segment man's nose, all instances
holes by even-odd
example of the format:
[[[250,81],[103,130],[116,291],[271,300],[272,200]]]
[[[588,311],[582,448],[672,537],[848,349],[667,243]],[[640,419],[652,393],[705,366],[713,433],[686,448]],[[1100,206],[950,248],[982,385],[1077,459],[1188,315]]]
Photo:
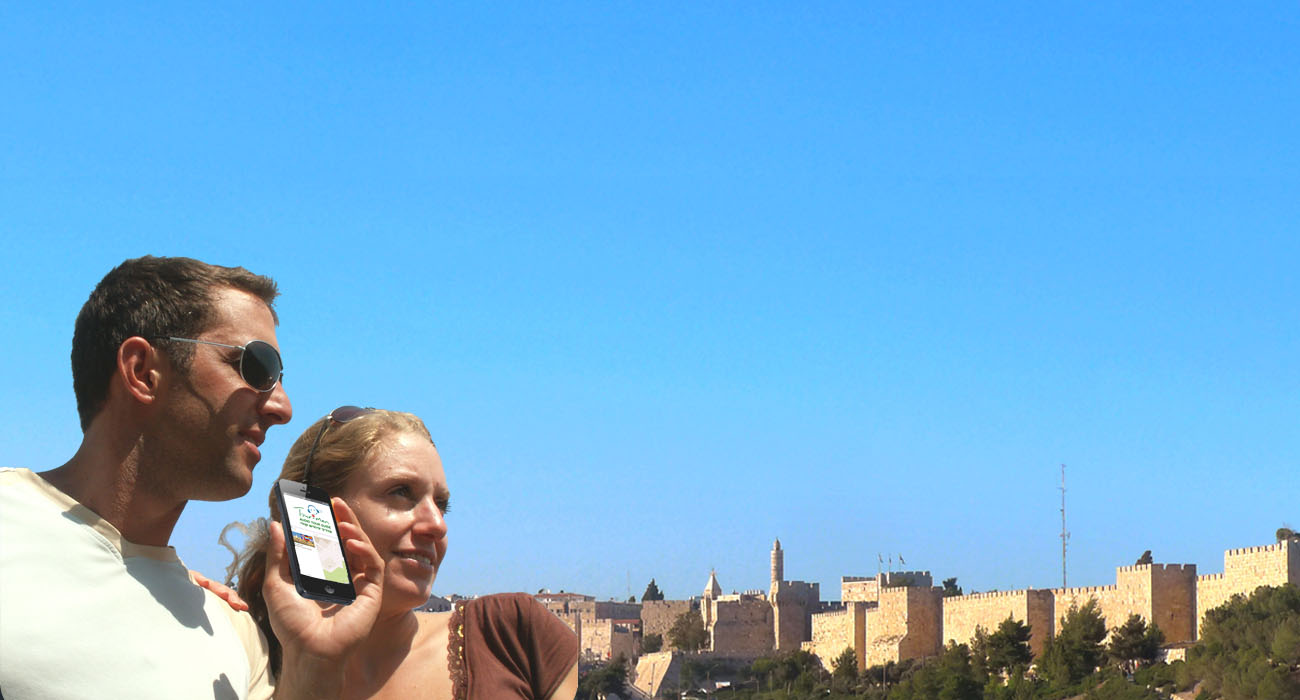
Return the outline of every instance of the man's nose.
[[[277,384],[267,396],[261,407],[261,413],[271,418],[271,424],[286,424],[292,419],[292,406],[282,381]]]

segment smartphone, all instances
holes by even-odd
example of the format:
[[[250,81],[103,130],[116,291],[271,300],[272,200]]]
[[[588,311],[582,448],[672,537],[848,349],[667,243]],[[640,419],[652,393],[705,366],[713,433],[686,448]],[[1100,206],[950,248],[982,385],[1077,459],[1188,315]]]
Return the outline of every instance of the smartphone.
[[[285,534],[287,551],[293,580],[298,593],[306,598],[347,605],[355,600],[356,595],[329,497],[322,489],[282,478],[273,486],[279,507],[281,524]]]

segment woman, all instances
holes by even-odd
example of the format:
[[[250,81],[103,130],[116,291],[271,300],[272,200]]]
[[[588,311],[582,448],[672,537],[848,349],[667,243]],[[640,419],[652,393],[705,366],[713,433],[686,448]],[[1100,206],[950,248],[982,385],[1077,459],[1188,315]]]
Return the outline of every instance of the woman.
[[[349,660],[344,671],[344,698],[534,698],[538,700],[571,700],[577,688],[577,639],[568,627],[533,598],[525,594],[492,595],[461,602],[448,613],[418,613],[412,610],[427,600],[447,547],[447,513],[450,496],[441,462],[426,426],[413,414],[343,406],[309,428],[292,446],[279,478],[308,483],[344,500],[383,561],[382,605],[371,633]],[[239,568],[238,592],[272,645],[271,665],[278,670],[280,649],[274,635],[275,615],[269,615],[262,593],[269,546],[283,547],[283,535],[278,531],[250,543]],[[285,577],[288,571],[277,554],[271,560]],[[270,500],[273,524],[278,522],[278,508],[273,495]]]

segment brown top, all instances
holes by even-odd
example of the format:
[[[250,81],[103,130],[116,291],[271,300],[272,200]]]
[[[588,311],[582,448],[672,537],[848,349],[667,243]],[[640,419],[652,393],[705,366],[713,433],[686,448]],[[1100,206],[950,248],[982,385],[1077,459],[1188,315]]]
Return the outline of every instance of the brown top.
[[[526,592],[486,596],[456,603],[449,625],[448,665],[451,671],[455,700],[471,700],[509,698],[544,700],[549,697],[578,659],[578,640],[571,628]]]

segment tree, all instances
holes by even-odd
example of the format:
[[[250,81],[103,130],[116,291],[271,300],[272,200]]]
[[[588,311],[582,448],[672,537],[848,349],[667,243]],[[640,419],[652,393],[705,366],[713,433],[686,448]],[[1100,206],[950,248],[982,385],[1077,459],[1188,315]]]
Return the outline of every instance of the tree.
[[[983,694],[972,667],[970,650],[966,645],[950,644],[939,658],[927,663],[910,676],[901,681],[889,695],[890,700],[981,700]]]
[[[708,645],[709,635],[698,610],[691,609],[678,616],[667,633],[668,639],[673,647],[686,652],[696,652]]]
[[[1076,683],[1096,670],[1105,655],[1101,642],[1106,636],[1107,629],[1096,600],[1092,599],[1081,608],[1073,604],[1060,621],[1059,631],[1056,637],[1048,641],[1043,657],[1041,672],[1055,687],[1062,688]]]
[[[953,577],[943,580],[942,584],[943,588],[943,597],[951,597],[963,595],[962,588],[957,585],[957,577]]]
[[[1288,527],[1280,527],[1275,534],[1276,538],[1279,542],[1295,538],[1300,537],[1300,534]]]
[[[627,661],[621,654],[607,664],[593,668],[580,678],[578,690],[575,697],[578,700],[594,700],[603,695],[614,693],[621,697],[626,696]]]
[[[1003,673],[1010,674],[1018,667],[1027,667],[1032,658],[1029,642],[1032,634],[1031,625],[1018,621],[1009,615],[992,635],[988,637],[986,645],[987,652],[987,670],[991,673]]]
[[[663,635],[656,633],[652,633],[642,637],[641,653],[654,653],[660,651],[663,646]]]
[[[1153,563],[1153,559],[1151,550],[1145,550],[1143,554],[1135,561],[1135,565],[1147,565]]]
[[[757,659],[749,669],[748,675],[759,683],[760,687],[765,687],[769,689],[784,689],[788,695],[791,691],[797,689],[802,693],[809,693],[815,685],[825,680],[827,675],[818,658],[810,652],[801,649]]]
[[[1255,700],[1293,698],[1300,697],[1300,678],[1291,670],[1300,664],[1300,586],[1285,585],[1278,587],[1261,587],[1248,597],[1237,595],[1224,605],[1208,612],[1205,617],[1200,642],[1188,651],[1187,667],[1193,680],[1202,681],[1204,690],[1211,696],[1220,695],[1227,700]]]
[[[1154,625],[1148,626],[1141,616],[1132,613],[1124,624],[1112,629],[1111,638],[1106,650],[1108,658],[1123,671],[1131,674],[1144,665],[1148,665],[1154,662],[1164,641],[1164,634]]]
[[[654,578],[652,578],[645,590],[641,599],[642,602],[651,601],[660,601],[664,600],[664,595],[657,586]]]
[[[833,670],[831,676],[833,690],[837,692],[850,692],[858,677],[858,668],[856,654],[852,647],[846,647],[837,658],[832,661]]]

